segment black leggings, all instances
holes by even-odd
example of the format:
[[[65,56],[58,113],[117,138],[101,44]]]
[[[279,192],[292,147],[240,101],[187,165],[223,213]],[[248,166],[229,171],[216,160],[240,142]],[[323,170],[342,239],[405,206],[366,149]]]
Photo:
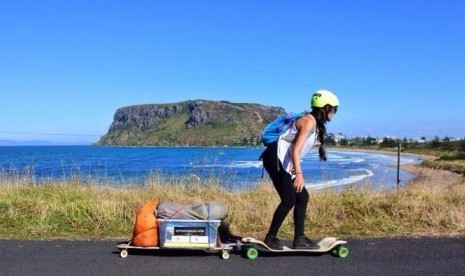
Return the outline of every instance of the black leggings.
[[[277,142],[276,142],[269,145],[263,153],[262,155],[264,167],[270,176],[273,183],[280,197],[281,201],[274,213],[271,225],[268,232],[268,235],[276,236],[283,222],[290,210],[294,207],[295,236],[299,236],[304,235],[304,224],[309,195],[305,187],[303,189],[300,193],[296,192],[293,186],[293,180],[290,174],[285,171],[277,156]]]

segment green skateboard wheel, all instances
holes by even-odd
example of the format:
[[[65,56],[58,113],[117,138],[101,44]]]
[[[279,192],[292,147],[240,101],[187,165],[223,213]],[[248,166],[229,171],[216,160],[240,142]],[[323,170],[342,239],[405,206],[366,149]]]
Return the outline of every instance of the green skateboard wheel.
[[[257,249],[253,247],[250,247],[246,249],[246,257],[251,260],[255,260],[258,256],[258,251]]]
[[[337,255],[341,258],[346,258],[349,254],[349,250],[348,248],[344,246],[340,246],[337,250]]]

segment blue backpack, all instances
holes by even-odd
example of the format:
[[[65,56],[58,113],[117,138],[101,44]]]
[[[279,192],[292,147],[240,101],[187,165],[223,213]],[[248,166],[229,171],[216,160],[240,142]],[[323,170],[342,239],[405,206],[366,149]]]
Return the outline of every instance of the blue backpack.
[[[262,141],[265,146],[267,146],[272,143],[278,140],[280,135],[290,128],[295,121],[305,115],[305,113],[294,113],[290,112],[276,119],[269,124],[267,126],[262,133]]]

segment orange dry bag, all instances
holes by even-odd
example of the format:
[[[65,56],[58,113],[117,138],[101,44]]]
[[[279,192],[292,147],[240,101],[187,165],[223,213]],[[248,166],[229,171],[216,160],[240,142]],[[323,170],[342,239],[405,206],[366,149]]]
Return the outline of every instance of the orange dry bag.
[[[133,237],[131,241],[131,245],[137,246],[150,247],[154,247],[158,246],[158,229],[157,220],[154,214],[154,212],[159,202],[155,200],[150,200],[142,205],[137,211],[136,216],[133,233]]]

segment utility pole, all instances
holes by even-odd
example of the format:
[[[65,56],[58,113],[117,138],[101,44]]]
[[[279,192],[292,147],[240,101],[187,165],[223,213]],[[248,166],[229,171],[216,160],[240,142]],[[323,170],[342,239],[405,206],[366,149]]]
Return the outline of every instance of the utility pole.
[[[398,147],[398,152],[397,169],[397,188],[401,187],[400,186],[400,160],[401,146],[401,142],[399,142]]]

